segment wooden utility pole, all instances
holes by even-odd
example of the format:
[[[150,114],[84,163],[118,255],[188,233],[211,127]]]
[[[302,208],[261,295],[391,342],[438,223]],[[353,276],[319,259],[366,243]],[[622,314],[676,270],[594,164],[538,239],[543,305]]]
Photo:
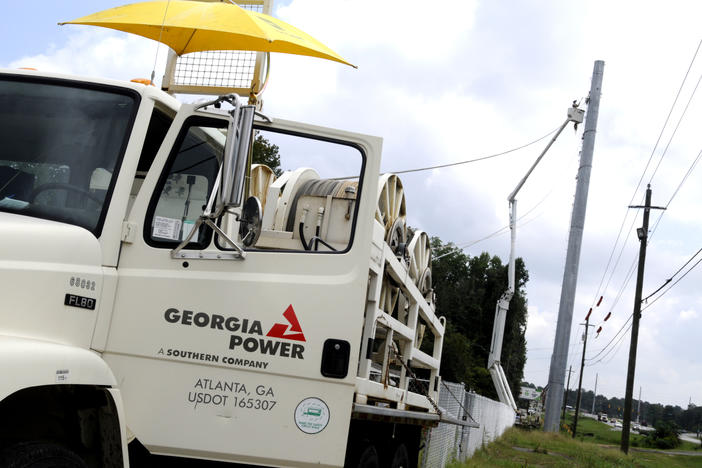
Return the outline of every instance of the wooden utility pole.
[[[562,419],[565,420],[565,415],[567,403],[567,399],[569,388],[570,377],[572,373],[572,364],[569,368],[568,372],[568,376],[566,389],[565,396],[563,400]]]
[[[583,342],[583,348],[579,381],[574,418],[572,433],[572,437],[575,438],[576,434],[580,407],[583,373],[584,373],[584,366],[586,349],[588,332],[590,326],[595,326],[589,324],[589,320],[592,309],[588,313],[584,324],[585,328]]]
[[[651,209],[664,209],[663,207],[651,207],[651,189],[649,184],[646,191],[645,206],[630,206],[630,208],[644,208],[643,221],[643,226],[637,229],[637,234],[640,241],[640,247],[637,278],[632,321],[630,351],[629,356],[625,400],[622,429],[621,448],[623,452],[628,454],[629,445],[632,407],[632,401],[636,360],[639,325],[641,310],[641,300],[644,275],[645,260],[648,236],[649,216]]]

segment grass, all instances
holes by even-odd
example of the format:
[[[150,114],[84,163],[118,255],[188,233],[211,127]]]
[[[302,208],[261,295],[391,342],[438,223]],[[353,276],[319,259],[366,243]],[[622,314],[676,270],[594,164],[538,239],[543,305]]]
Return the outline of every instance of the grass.
[[[576,439],[586,442],[591,442],[601,444],[613,445],[618,447],[621,443],[621,430],[614,431],[611,426],[593,419],[582,417],[578,419]],[[643,440],[645,436],[632,432],[630,434],[630,447],[645,447]],[[697,449],[699,450],[700,444],[696,444],[682,440],[682,444],[673,450],[691,451]],[[573,414],[568,414],[565,419],[565,423],[569,428],[572,427]],[[699,465],[702,466],[702,459]]]
[[[516,428],[512,428],[505,432],[501,438],[476,452],[472,458],[463,463],[448,464],[452,468],[490,468],[495,467],[512,468],[540,467],[567,468],[583,467],[594,468],[659,468],[685,468],[702,467],[702,457],[653,452],[638,452],[631,450],[627,456],[618,449],[621,432],[611,431],[609,426],[593,420],[581,419],[578,423],[578,434],[592,433],[587,436],[579,436],[574,439],[568,434],[546,433],[538,430],[528,431]],[[632,433],[632,443],[635,439],[640,443],[641,436]],[[691,450],[682,445],[675,450]]]

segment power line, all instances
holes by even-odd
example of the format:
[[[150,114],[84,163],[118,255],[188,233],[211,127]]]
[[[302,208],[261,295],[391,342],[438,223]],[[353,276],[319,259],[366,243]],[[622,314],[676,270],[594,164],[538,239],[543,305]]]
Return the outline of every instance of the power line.
[[[643,299],[643,302],[645,302],[654,295],[662,289],[681,271],[686,266],[702,251],[701,247],[697,252],[680,267],[674,274],[663,283],[660,287]]]
[[[650,307],[663,296],[678,283],[698,265],[702,262],[702,257],[677,280],[672,284],[664,291],[649,304],[646,305],[641,311],[648,309]]]
[[[489,159],[508,154],[522,149],[537,143],[543,140],[557,131],[560,127],[560,124],[559,127],[555,128],[539,138],[523,145],[497,153],[489,155],[452,163],[419,168],[409,169],[398,171],[391,171],[392,174],[400,174],[424,171],[449,167],[471,163]]]
[[[702,150],[700,150],[685,174],[668,201],[665,207],[667,209],[673,200],[677,195],[680,189],[694,169],[699,162],[702,157]],[[663,209],[658,217],[649,237],[652,237],[656,230],[666,210]]]
[[[462,243],[456,245],[456,250],[453,250],[433,258],[433,260],[437,260],[446,256],[461,252],[465,249],[470,247],[476,244],[497,236],[504,234],[509,230],[509,226],[507,225],[483,237],[473,241]],[[553,190],[516,220],[519,221],[523,219],[542,204],[551,194]],[[535,218],[522,223],[517,227],[522,227],[535,219]]]
[[[612,356],[606,361],[602,362],[605,358],[606,355],[601,358],[596,362],[589,366],[595,365],[601,362],[603,365],[609,364],[616,356],[621,348],[624,342],[624,338],[629,334],[627,333],[631,330],[632,324],[627,329],[621,336],[617,343],[610,349],[613,350]]]
[[[701,74],[696,84],[676,125],[665,147],[657,165],[652,174],[648,184],[650,185],[662,162],[669,148],[671,143],[677,132],[682,121],[683,120],[690,105],[702,80],[702,74]]]
[[[640,187],[646,173],[655,153],[675,107],[697,56],[702,45],[702,39],[698,45],[685,74],[661,129],[659,133],[658,137],[630,200],[629,205],[632,205],[635,197]],[[627,209],[624,216],[616,239],[614,244],[597,290],[592,303],[594,304],[600,296],[602,285],[609,269],[620,238],[628,216],[630,211]],[[612,272],[605,288],[605,292],[618,264],[618,260],[612,268]]]
[[[456,244],[457,250],[450,251],[432,259],[433,260],[437,260],[446,256],[458,253],[474,245],[497,236],[507,233],[509,229],[509,225],[506,225],[489,234],[476,240],[469,241]],[[517,221],[521,221],[540,206],[548,199],[552,196],[555,191],[562,185],[562,179],[560,183],[555,183],[547,193],[535,205],[530,208],[523,214],[517,218]],[[520,223],[518,226],[520,228],[540,217],[544,213],[540,213],[533,218]],[[571,169],[574,164],[572,164],[567,167]]]
[[[700,150],[671,196],[658,218],[648,238],[649,243],[656,230],[665,212],[677,195],[682,186],[686,181],[702,157],[702,150]],[[616,306],[631,278],[636,264],[636,260],[633,261],[625,280],[616,297],[615,301],[610,310]],[[702,249],[700,249],[673,275],[668,279],[656,290],[644,299],[644,302],[663,288],[688,264],[699,254]],[[623,244],[619,255],[615,264],[615,268],[618,264],[629,236],[632,231],[633,223],[632,221],[627,238]],[[607,289],[615,270],[613,268],[605,289]],[[645,307],[646,309],[655,302],[655,301]],[[667,293],[667,289],[663,294]]]
[[[600,362],[608,356],[615,348],[627,334],[631,328],[631,324],[628,323],[632,319],[632,315],[630,315],[626,322],[622,326],[612,339],[594,356],[592,358],[586,359],[588,362],[587,366],[592,366]],[[598,361],[593,361],[601,355],[602,355]],[[604,351],[608,349],[607,353]],[[626,330],[623,329],[626,327]]]

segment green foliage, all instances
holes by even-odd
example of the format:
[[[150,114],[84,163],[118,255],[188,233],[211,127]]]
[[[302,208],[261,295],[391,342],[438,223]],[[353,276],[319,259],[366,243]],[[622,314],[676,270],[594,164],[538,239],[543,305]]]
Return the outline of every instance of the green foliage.
[[[679,430],[676,424],[674,423],[663,422],[656,426],[655,430],[647,435],[644,441],[645,447],[650,447],[664,449],[671,449],[677,447],[682,443],[678,436]]]
[[[276,145],[271,143],[260,134],[257,134],[254,140],[252,156],[252,164],[262,164],[266,165],[272,169],[276,176],[280,176],[283,172],[280,166],[280,162],[279,147]]]
[[[495,398],[496,394],[489,372],[486,368],[491,341],[495,310],[498,299],[507,288],[507,265],[503,265],[499,258],[486,253],[473,257],[468,256],[452,243],[444,244],[438,237],[431,240],[434,259],[432,266],[432,278],[437,297],[436,314],[446,316],[448,323],[442,355],[442,375],[446,380],[461,381],[478,393]],[[526,329],[527,305],[524,288],[528,279],[528,273],[521,259],[516,260],[516,282],[517,290],[511,301],[505,327],[501,360],[513,394],[518,396],[526,358],[526,343],[524,335]]]
[[[623,454],[616,445],[605,445],[593,440],[577,440],[563,434],[538,431],[526,431],[511,427],[498,440],[480,449],[469,459],[462,463],[456,462],[447,466],[451,468],[492,468],[496,467],[511,468],[538,467],[569,468],[583,467],[594,468],[611,468],[615,467],[628,468],[691,468],[700,466],[700,457],[663,453],[630,451],[628,455]]]

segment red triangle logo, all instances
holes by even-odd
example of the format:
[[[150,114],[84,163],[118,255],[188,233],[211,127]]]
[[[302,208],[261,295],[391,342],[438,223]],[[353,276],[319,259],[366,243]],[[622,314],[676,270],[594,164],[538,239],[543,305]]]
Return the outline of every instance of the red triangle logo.
[[[285,312],[283,313],[283,317],[287,320],[289,324],[285,324],[275,323],[266,336],[274,338],[279,338],[305,342],[306,341],[305,337],[295,313],[292,305],[289,305]]]

